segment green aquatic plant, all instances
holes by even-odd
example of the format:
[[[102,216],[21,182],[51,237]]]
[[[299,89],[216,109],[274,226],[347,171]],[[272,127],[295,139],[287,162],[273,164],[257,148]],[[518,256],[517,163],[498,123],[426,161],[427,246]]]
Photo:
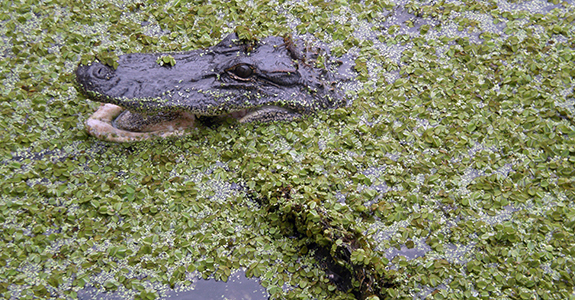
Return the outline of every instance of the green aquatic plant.
[[[241,269],[260,280],[272,299],[352,299],[362,295],[372,297],[453,299],[459,298],[566,299],[572,296],[575,218],[573,168],[575,148],[573,70],[574,45],[573,4],[567,1],[487,1],[483,2],[407,1],[401,7],[390,1],[301,1],[297,2],[221,1],[190,3],[183,1],[78,2],[46,1],[1,2],[0,29],[0,175],[0,292],[4,298],[74,298],[91,289],[130,298],[150,299],[165,296],[170,288],[190,290],[199,278],[228,279],[233,270]],[[186,138],[118,145],[94,140],[84,132],[84,121],[98,107],[75,90],[73,71],[79,63],[99,57],[113,65],[114,58],[125,53],[184,51],[210,46],[238,26],[244,26],[246,35],[256,37],[310,34],[327,45],[342,64],[356,61],[361,80],[340,83],[352,100],[347,107],[317,114],[298,122],[241,125],[229,122],[201,125]],[[393,275],[392,285],[378,284],[372,294],[362,287],[362,268],[377,276],[372,283]],[[354,278],[350,292],[341,291],[332,278],[345,268]]]

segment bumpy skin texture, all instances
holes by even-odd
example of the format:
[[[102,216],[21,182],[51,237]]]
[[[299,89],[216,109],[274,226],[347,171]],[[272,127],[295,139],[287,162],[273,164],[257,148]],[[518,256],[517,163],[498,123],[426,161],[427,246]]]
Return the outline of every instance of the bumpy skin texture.
[[[245,116],[240,122],[284,120],[291,119],[322,109],[334,108],[343,105],[343,92],[335,88],[336,80],[333,74],[325,70],[314,68],[316,54],[304,47],[303,42],[277,37],[268,37],[257,43],[248,43],[239,40],[236,34],[231,34],[218,44],[205,50],[197,50],[183,53],[153,54],[134,53],[120,56],[116,70],[98,62],[87,65],[80,65],[75,72],[80,90],[93,100],[118,105],[134,114],[151,115],[168,112],[184,112],[199,116],[215,116],[239,112]],[[174,58],[175,65],[159,65],[157,59],[168,54]],[[128,131],[138,131],[131,127]]]

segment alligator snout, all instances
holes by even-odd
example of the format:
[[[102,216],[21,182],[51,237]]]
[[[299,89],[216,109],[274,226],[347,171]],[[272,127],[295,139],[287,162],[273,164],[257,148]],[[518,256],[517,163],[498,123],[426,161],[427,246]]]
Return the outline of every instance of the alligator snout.
[[[114,72],[111,68],[101,63],[97,62],[94,62],[89,65],[79,65],[76,71],[76,79],[80,85],[89,85],[95,80],[106,80],[110,79],[110,75]]]
[[[110,67],[107,66],[100,63],[94,63],[89,68],[88,73],[92,76],[99,79],[103,79],[105,80],[110,79],[110,76],[113,72]]]
[[[110,82],[114,74],[114,70],[110,67],[106,65],[96,61],[88,65],[84,65],[80,64],[76,70],[76,79],[82,90],[89,94],[94,93],[105,93],[106,89],[111,87],[115,84],[112,82]],[[88,95],[91,96],[97,96],[95,95]]]

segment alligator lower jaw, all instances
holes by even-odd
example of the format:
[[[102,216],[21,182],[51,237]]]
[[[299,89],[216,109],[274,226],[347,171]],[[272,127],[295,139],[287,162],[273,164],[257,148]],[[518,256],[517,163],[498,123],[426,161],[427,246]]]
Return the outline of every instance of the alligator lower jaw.
[[[86,131],[91,135],[101,140],[113,142],[133,142],[159,138],[173,137],[182,136],[188,134],[195,124],[196,118],[194,114],[188,112],[172,113],[161,113],[154,115],[145,115],[127,111],[122,107],[112,104],[107,103],[101,105],[97,111],[89,117],[86,123]],[[292,120],[301,117],[301,114],[286,108],[274,106],[264,106],[256,108],[240,110],[222,114],[223,115],[211,116],[217,121],[223,121],[229,118],[235,119],[238,123],[285,121]]]
[[[153,130],[142,132],[129,131],[118,128],[113,125],[114,120],[125,110],[122,107],[111,104],[103,104],[86,122],[86,129],[89,134],[101,140],[116,142],[132,142],[153,139],[158,137],[163,138],[174,136],[182,136],[189,132],[187,129],[193,128],[195,118],[193,114],[182,113],[180,117],[154,126]]]

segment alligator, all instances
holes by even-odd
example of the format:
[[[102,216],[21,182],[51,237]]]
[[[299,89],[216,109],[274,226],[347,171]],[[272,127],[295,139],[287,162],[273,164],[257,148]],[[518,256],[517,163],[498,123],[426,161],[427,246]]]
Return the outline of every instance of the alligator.
[[[331,69],[315,67],[320,50],[329,55],[328,49],[307,47],[303,41],[273,36],[257,41],[240,40],[233,32],[216,45],[203,50],[175,53],[136,53],[120,55],[116,69],[96,60],[90,64],[80,64],[76,70],[76,79],[81,92],[93,100],[104,103],[86,122],[86,128],[89,134],[103,140],[118,142],[133,141],[186,134],[200,116],[219,117],[223,116],[235,118],[241,123],[293,120],[320,110],[339,107],[345,103],[343,92],[337,88],[337,77]]]

